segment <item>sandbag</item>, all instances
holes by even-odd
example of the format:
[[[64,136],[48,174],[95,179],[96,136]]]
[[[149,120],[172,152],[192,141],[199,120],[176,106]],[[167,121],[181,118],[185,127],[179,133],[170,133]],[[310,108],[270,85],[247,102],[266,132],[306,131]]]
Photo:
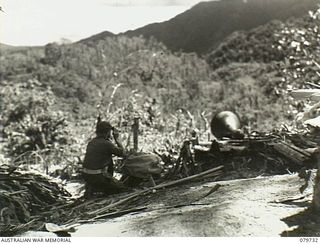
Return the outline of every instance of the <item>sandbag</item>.
[[[161,158],[155,154],[139,152],[140,153],[135,153],[128,156],[124,161],[124,163],[122,167],[122,172],[127,175],[132,176],[143,179],[148,178],[153,175],[158,175],[162,173],[163,168],[161,164]]]

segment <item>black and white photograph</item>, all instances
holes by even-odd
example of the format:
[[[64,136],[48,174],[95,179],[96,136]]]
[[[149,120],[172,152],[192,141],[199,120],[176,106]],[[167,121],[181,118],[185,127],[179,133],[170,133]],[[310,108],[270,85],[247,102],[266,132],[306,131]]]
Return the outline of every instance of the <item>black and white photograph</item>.
[[[236,240],[243,237],[248,241],[268,237],[284,240],[294,239],[298,243],[316,243],[320,237],[320,95],[320,0],[57,0],[0,0],[0,242],[71,242],[86,237],[103,237],[98,243],[106,243],[108,237],[142,237],[149,242],[160,237],[179,237],[179,241],[186,241],[192,236],[211,243],[218,237]]]

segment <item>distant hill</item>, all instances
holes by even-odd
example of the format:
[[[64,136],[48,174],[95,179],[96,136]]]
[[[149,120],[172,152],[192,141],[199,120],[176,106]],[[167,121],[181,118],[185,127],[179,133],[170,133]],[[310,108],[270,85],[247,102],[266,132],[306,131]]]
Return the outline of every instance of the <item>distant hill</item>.
[[[130,37],[142,35],[147,38],[153,37],[157,40],[163,43],[170,49],[174,51],[195,52],[202,54],[217,47],[226,37],[235,31],[245,30],[249,30],[265,24],[273,20],[285,20],[291,17],[299,17],[307,13],[308,10],[317,8],[318,0],[224,0],[220,1],[201,2],[187,11],[165,22],[151,24],[135,30],[122,33]],[[82,41],[88,43],[94,41],[110,36],[110,32],[103,32]]]
[[[2,43],[0,43],[0,49],[5,49],[14,48],[14,46],[9,45]]]
[[[4,54],[6,52],[12,52],[16,53],[21,52],[27,52],[31,50],[42,50],[45,48],[42,46],[15,46],[2,43],[0,43],[0,54]]]
[[[277,42],[279,38],[276,34],[281,32],[285,25],[284,23],[276,20],[274,20],[265,25],[263,25],[248,31],[238,31],[233,33],[229,36],[216,48],[211,52],[207,53],[207,61],[210,65],[212,69],[216,69],[225,65],[232,63],[247,63],[252,62],[265,63],[269,63],[273,61],[279,61],[284,60],[286,53],[277,49]]]
[[[89,44],[93,44],[93,46],[95,42],[106,38],[108,37],[112,37],[116,35],[115,34],[111,32],[107,31],[106,31],[99,33],[90,37],[80,40],[79,43],[85,43],[91,45]]]

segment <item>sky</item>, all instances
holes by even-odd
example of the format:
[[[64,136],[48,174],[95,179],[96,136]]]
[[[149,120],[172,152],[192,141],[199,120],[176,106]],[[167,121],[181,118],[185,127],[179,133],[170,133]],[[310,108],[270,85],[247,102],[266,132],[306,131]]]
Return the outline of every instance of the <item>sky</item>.
[[[197,4],[201,0],[0,0],[0,5],[4,12],[0,12],[0,43],[18,46],[27,46],[44,45],[50,42],[59,42],[64,38],[72,41],[76,41],[104,31],[109,31],[116,34],[124,31],[141,27],[147,24],[164,21],[170,19]]]

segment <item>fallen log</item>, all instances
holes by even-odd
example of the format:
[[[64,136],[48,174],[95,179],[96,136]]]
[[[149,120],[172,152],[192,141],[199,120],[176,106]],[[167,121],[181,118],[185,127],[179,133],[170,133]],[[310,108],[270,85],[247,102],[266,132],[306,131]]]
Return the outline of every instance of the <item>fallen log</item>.
[[[306,152],[304,153],[303,154],[301,150],[297,150],[295,146],[294,148],[292,145],[287,144],[283,142],[277,142],[279,143],[270,144],[273,148],[273,149],[293,162],[299,165],[303,165],[305,161],[307,161],[310,157],[311,155]]]
[[[289,144],[285,142],[281,142],[285,145],[286,145],[291,148],[295,150],[303,155],[304,155],[309,158],[310,156],[311,158],[311,153],[310,153],[304,149],[302,149],[298,147],[294,146],[296,145]]]

